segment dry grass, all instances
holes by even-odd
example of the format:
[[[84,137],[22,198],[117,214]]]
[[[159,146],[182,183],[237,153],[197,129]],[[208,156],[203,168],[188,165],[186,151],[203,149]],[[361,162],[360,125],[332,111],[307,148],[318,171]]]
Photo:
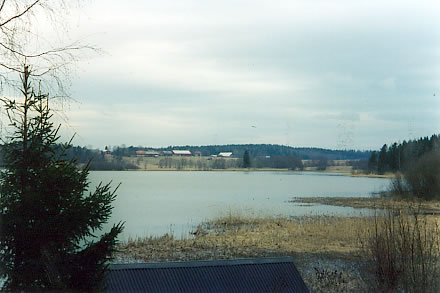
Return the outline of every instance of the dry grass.
[[[198,226],[193,236],[185,239],[177,239],[169,235],[165,235],[161,237],[149,237],[129,241],[120,245],[119,249],[121,253],[130,255],[137,259],[148,261],[181,260],[196,259],[214,259],[236,257],[254,257],[280,255],[291,255],[299,253],[318,253],[336,254],[350,257],[356,254],[359,246],[358,239],[359,231],[365,227],[366,220],[362,218],[329,216],[288,218],[283,217],[275,218],[251,218],[232,215],[213,220]]]
[[[378,197],[307,197],[297,197],[290,201],[294,203],[309,204],[320,204],[337,206],[358,208],[381,209],[389,208],[405,210],[412,207],[417,207],[422,214],[440,215],[440,201],[418,201],[396,200],[390,198]]]
[[[368,174],[361,172],[363,171],[359,171],[355,170],[357,171],[353,171],[350,176],[353,177],[360,177],[377,178],[386,178],[390,179],[395,178],[396,174],[394,173],[390,173],[380,174],[368,173]]]

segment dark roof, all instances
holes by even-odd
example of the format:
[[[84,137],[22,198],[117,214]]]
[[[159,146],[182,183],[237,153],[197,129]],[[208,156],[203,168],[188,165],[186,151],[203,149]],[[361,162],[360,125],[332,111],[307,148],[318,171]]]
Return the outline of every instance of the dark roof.
[[[106,281],[107,287],[107,292],[309,292],[294,264],[291,257],[286,258],[271,258],[249,259],[180,262],[127,264],[118,264],[110,265]]]

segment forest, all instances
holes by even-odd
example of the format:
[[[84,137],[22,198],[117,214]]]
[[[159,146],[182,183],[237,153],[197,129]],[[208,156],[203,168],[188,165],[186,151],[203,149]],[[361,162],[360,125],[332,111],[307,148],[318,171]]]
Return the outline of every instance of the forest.
[[[416,161],[426,154],[440,150],[440,140],[439,136],[434,134],[430,137],[424,137],[399,143],[395,142],[389,146],[385,143],[378,152],[374,151],[368,160],[367,171],[369,173],[374,173],[383,174],[387,172],[402,172],[406,170],[416,163]]]

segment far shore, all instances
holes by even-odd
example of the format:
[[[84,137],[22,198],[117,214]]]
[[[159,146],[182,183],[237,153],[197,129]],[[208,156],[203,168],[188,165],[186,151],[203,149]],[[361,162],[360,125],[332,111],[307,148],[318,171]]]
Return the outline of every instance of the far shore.
[[[171,158],[173,162],[163,162],[161,161],[168,158],[151,157],[123,157],[123,161],[127,166],[131,164],[132,168],[123,169],[123,171],[203,171],[226,172],[263,172],[267,171],[274,172],[310,172],[326,174],[337,176],[362,177],[375,178],[395,178],[395,173],[377,174],[366,174],[352,167],[349,160],[332,160],[332,164],[328,165],[324,171],[315,166],[310,166],[310,160],[303,160],[304,168],[294,170],[287,168],[280,168],[266,167],[258,168],[254,167],[248,168],[244,168],[236,167],[239,158],[223,158],[201,157],[187,157]],[[210,165],[216,160],[221,160],[224,166],[219,168]],[[109,155],[105,158],[110,162],[114,162],[114,157]],[[182,162],[182,166],[178,165],[180,159]],[[107,171],[105,170],[93,170],[96,171]]]
[[[306,168],[303,170],[293,170],[286,168],[239,168],[217,169],[208,169],[186,168],[179,169],[177,168],[169,168],[149,167],[151,168],[127,169],[122,171],[152,172],[159,171],[166,171],[168,172],[181,171],[200,172],[198,171],[211,172],[266,172],[270,171],[273,172],[294,172],[315,173],[330,174],[334,176],[362,177],[371,178],[383,178],[388,179],[396,177],[394,173],[378,174],[368,173],[370,174],[360,173],[353,173],[349,171],[329,167],[328,169],[324,170],[318,170],[311,168]],[[95,171],[117,171],[115,170],[92,170]]]
[[[289,201],[290,203],[303,204],[308,204],[312,205],[317,204],[346,207],[349,207],[362,209],[366,208],[371,209],[382,209],[386,208],[405,209],[412,208],[424,214],[436,215],[440,215],[440,201],[435,200],[429,201],[419,201],[415,200],[411,201],[407,200],[401,200],[378,196],[379,197],[296,197]]]

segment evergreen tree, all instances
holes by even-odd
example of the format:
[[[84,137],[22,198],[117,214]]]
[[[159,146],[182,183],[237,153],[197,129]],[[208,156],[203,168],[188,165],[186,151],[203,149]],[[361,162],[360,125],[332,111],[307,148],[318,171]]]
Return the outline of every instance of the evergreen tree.
[[[378,158],[378,173],[380,174],[384,174],[388,169],[388,163],[387,158],[388,160],[387,151],[387,146],[388,145],[384,144],[379,153]]]
[[[368,171],[369,173],[373,173],[377,171],[377,153],[374,151],[373,151],[370,158],[369,157],[368,164]]]
[[[440,143],[438,135],[432,135],[430,138],[426,137],[415,140],[403,141],[403,143],[394,143],[389,147],[385,144],[378,153],[373,152],[370,157],[369,164],[369,172],[373,170],[370,166],[373,166],[374,161],[377,160],[377,172],[381,174],[388,171],[395,172],[404,172],[413,167],[421,157],[428,153],[440,151]]]
[[[249,152],[247,150],[244,152],[243,159],[243,168],[250,168],[251,166],[251,158]]]
[[[107,263],[115,248],[116,238],[123,228],[122,224],[113,225],[110,231],[99,237],[95,235],[109,219],[116,190],[112,191],[109,184],[102,184],[89,192],[88,167],[82,170],[76,169],[75,161],[65,159],[64,154],[66,149],[70,148],[71,144],[56,144],[59,138],[58,131],[50,120],[52,115],[48,103],[48,96],[37,93],[31,87],[29,67],[25,66],[21,76],[23,101],[19,102],[2,98],[10,123],[10,132],[4,143],[2,150],[6,168],[0,175],[0,269],[2,276],[7,278],[4,289],[11,291],[91,291],[99,289],[102,284]]]

